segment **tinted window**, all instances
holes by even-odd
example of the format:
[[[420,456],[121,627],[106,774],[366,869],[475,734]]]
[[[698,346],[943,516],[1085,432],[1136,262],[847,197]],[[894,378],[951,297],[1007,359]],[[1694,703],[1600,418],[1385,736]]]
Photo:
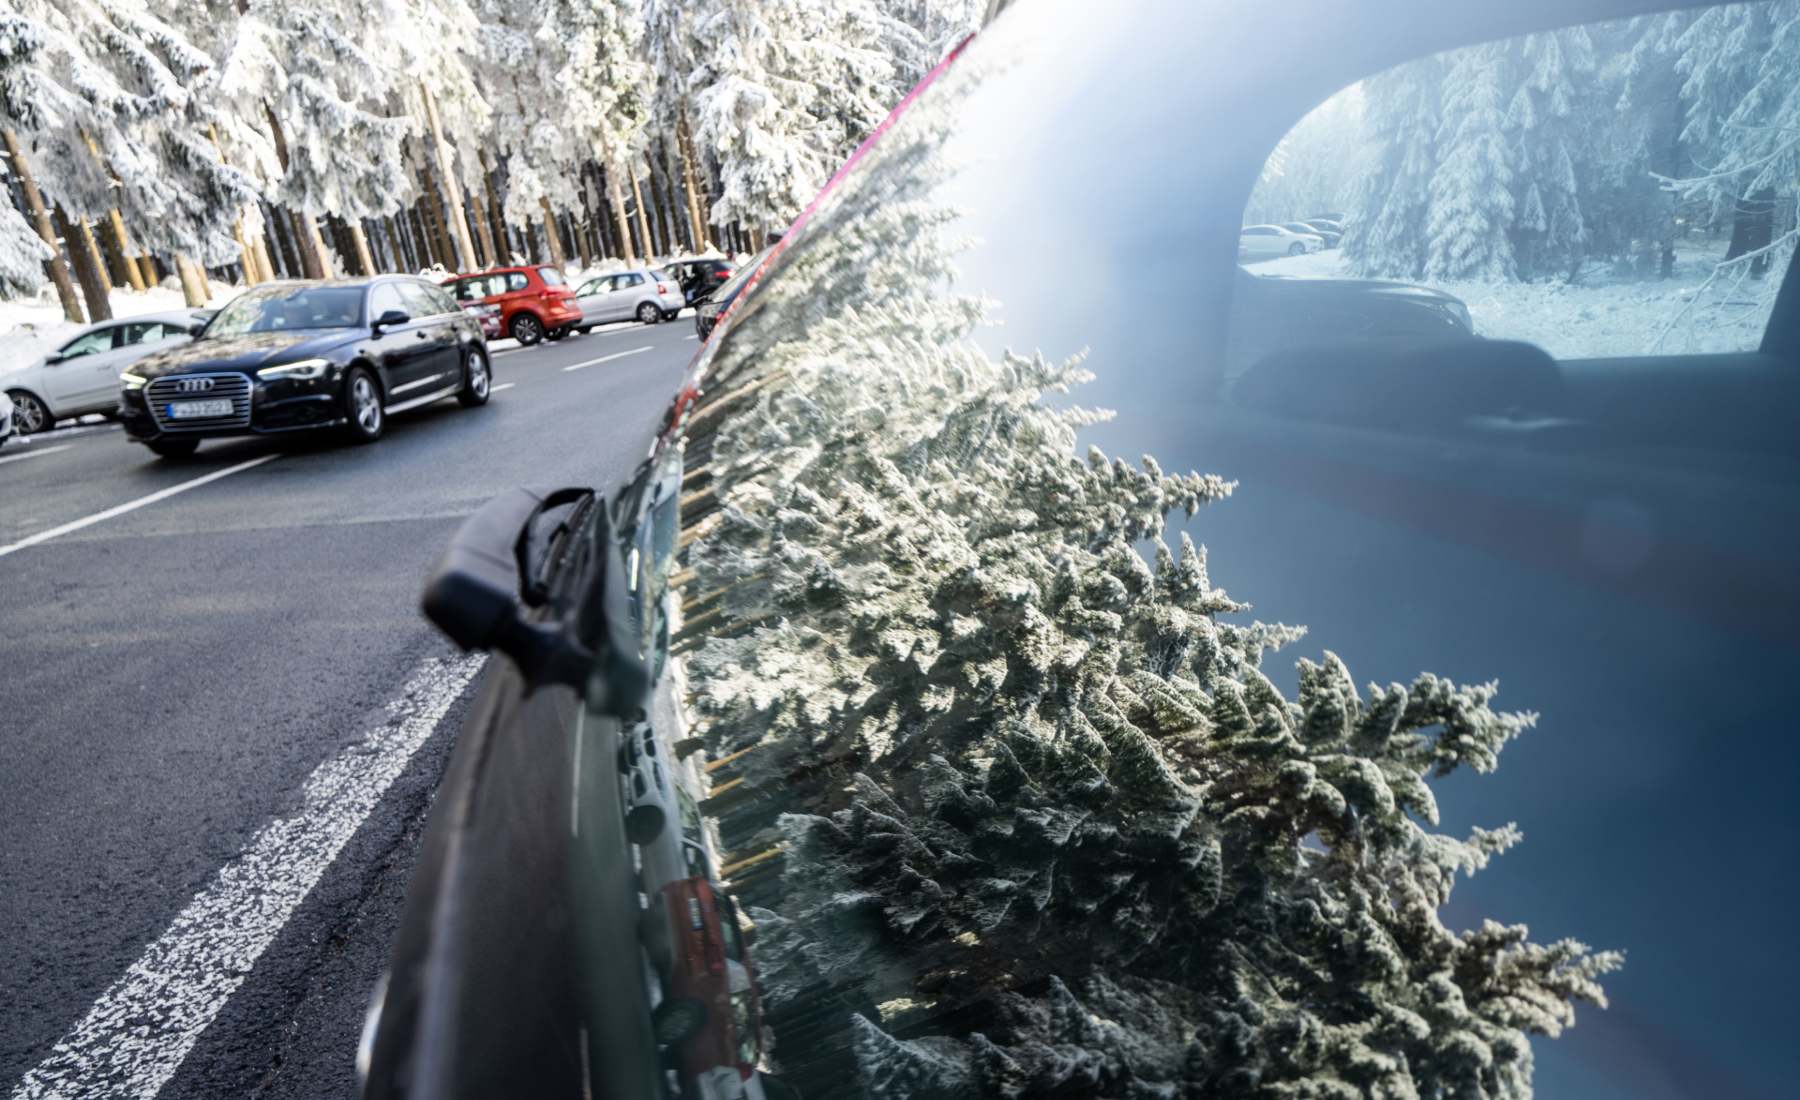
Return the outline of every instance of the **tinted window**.
[[[121,326],[122,335],[118,343],[122,346],[160,341],[174,335],[180,334],[180,330],[175,329],[160,322],[136,322]]]
[[[546,285],[555,286],[563,285],[566,281],[562,272],[553,267],[541,267],[536,270]]]
[[[477,302],[488,295],[487,284],[488,280],[484,277],[475,277],[456,280],[450,286],[450,290],[453,296],[458,303]]]
[[[579,295],[593,295],[605,293],[612,289],[613,279],[609,276],[592,279],[579,290]]]
[[[242,333],[317,328],[348,328],[363,325],[363,300],[366,292],[362,286],[280,286],[250,290],[236,298],[215,317],[207,331],[208,338],[236,335]]]

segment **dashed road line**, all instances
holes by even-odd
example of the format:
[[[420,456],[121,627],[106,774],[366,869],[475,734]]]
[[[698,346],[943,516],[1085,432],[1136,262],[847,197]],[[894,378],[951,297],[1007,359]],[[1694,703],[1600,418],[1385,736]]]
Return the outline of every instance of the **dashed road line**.
[[[490,390],[490,394],[500,392],[514,387],[517,383],[507,382],[492,386]]]
[[[302,786],[300,808],[290,816],[268,822],[190,903],[11,1093],[11,1100],[35,1100],[79,1096],[96,1100],[152,1100],[173,1077],[194,1046],[320,878],[481,668],[483,657],[429,658],[418,666],[362,742],[345,747],[314,770]]]
[[[0,465],[46,455],[69,449],[71,444],[62,444],[28,451],[23,453],[0,456]]]
[[[39,533],[8,545],[0,546],[0,557],[56,538],[135,510],[220,479],[255,467],[278,458],[279,454],[267,454],[163,489],[125,503]]]
[[[562,367],[562,372],[570,372],[636,354],[653,350],[653,346],[647,345],[642,347],[619,352],[593,359]]]

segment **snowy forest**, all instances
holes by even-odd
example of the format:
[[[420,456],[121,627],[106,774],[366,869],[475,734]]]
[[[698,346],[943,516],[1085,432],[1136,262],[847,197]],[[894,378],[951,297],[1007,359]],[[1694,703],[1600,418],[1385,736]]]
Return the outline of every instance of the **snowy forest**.
[[[792,218],[908,88],[979,22],[987,0],[229,0],[8,0],[0,5],[0,122],[11,203],[0,208],[0,294],[30,294],[52,285],[68,321],[110,319],[109,287],[145,288],[177,276],[190,306],[206,302],[210,278],[250,285],[267,279],[439,268],[466,271],[519,259],[567,262],[753,249]]]
[[[1761,327],[1795,246],[1800,195],[1800,2],[1780,0],[1594,24],[1453,51],[1396,67],[1344,91],[1300,122],[1269,160],[1246,221],[1282,221],[1329,209],[1347,214],[1342,250],[1343,274],[1459,284],[1651,282],[1675,277],[1679,254],[1698,253],[1699,285],[1687,300],[1712,323],[1745,312]]]

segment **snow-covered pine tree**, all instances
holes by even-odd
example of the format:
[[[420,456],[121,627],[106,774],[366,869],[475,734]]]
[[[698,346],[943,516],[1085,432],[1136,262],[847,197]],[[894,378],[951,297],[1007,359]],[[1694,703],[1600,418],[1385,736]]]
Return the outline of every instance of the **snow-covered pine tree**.
[[[564,39],[568,60],[557,81],[570,106],[571,125],[605,172],[611,205],[622,224],[625,207],[625,185],[641,174],[643,144],[652,106],[649,91],[652,71],[644,56],[644,24],[641,0],[572,0],[568,3],[546,5]],[[645,220],[640,212],[638,233],[643,257],[648,260],[655,248],[645,232]]]
[[[8,148],[7,173],[18,171],[10,156],[13,146],[24,156],[16,131],[32,131],[43,125],[40,112],[41,78],[34,68],[43,47],[43,33],[21,14],[0,10],[0,125],[5,131]],[[0,204],[0,290],[29,294],[42,286],[54,263],[60,273],[59,292],[66,292],[65,307],[74,304],[72,287],[58,251],[44,240],[30,221],[10,203]]]
[[[1423,275],[1426,261],[1426,229],[1432,176],[1439,160],[1440,101],[1447,63],[1442,54],[1401,65],[1373,77],[1365,83],[1362,121],[1363,146],[1369,150],[1349,207],[1350,219],[1341,247],[1353,270],[1360,275],[1417,278]]]
[[[986,0],[879,0],[879,5],[886,13],[912,30],[912,35],[894,40],[889,46],[901,85],[908,90],[957,45],[979,28],[987,6]]]
[[[1509,235],[1516,206],[1512,190],[1517,174],[1505,132],[1510,55],[1505,43],[1468,48],[1455,53],[1444,79],[1437,165],[1430,177],[1424,232],[1424,276],[1433,279],[1507,279],[1516,271]]]
[[[653,89],[650,125],[663,134],[678,162],[688,234],[696,249],[704,249],[708,240],[701,188],[704,170],[694,145],[691,124],[691,98],[689,80],[696,67],[692,11],[686,0],[645,0],[645,50]]]
[[[819,54],[805,41],[807,5],[798,0],[702,0],[693,11],[698,64],[690,79],[695,109],[695,138],[718,159],[722,184],[708,215],[712,225],[722,227],[738,222],[750,232],[757,248],[766,233],[784,228],[818,191],[837,164],[821,145],[815,107],[822,70],[815,68]]]
[[[888,114],[910,85],[905,84],[896,57],[919,58],[925,55],[925,43],[910,26],[884,11],[878,0],[831,0],[806,10],[807,27],[801,38],[809,45],[817,89],[812,108],[829,168],[832,172]]]
[[[1556,1035],[1573,1021],[1572,1001],[1604,1002],[1597,979],[1620,961],[1570,941],[1537,946],[1519,925],[1451,932],[1438,917],[1459,874],[1475,872],[1520,838],[1511,826],[1446,837],[1428,779],[1466,767],[1485,773],[1532,717],[1493,710],[1494,685],[1459,686],[1432,675],[1359,691],[1336,655],[1299,663],[1299,691],[1290,699],[1260,669],[1265,656],[1302,632],[1259,622],[1209,580],[1204,550],[1185,537],[1164,545],[1169,513],[1224,505],[1231,482],[1074,452],[1076,429],[1098,415],[1041,402],[1089,377],[1079,364],[984,352],[973,337],[988,304],[950,293],[955,215],[932,202],[945,128],[924,101],[870,155],[884,187],[833,193],[793,241],[750,318],[703,363],[705,399],[688,423],[687,452],[701,481],[686,512],[695,624],[679,635],[701,732],[714,758],[740,752],[734,776],[791,811],[768,826],[753,795],[722,830],[780,848],[779,912],[759,911],[758,965],[771,1014],[806,1010],[814,1043],[773,1057],[799,1066],[848,1046],[854,1085],[870,1097],[1229,1096],[1530,1096],[1532,1034]],[[820,1042],[816,1019],[839,1007],[843,1035]]]
[[[1608,100],[1598,84],[1593,45],[1584,27],[1527,35],[1518,45],[1518,69],[1523,78],[1512,92],[1504,124],[1512,147],[1516,187],[1514,219],[1508,224],[1519,276],[1526,279],[1553,276],[1574,277],[1586,255],[1587,235],[1577,163],[1585,165],[1601,107]]]
[[[401,0],[383,40],[395,68],[403,75],[398,90],[421,139],[430,144],[435,180],[444,191],[442,204],[448,212],[448,227],[464,271],[482,266],[475,247],[477,235],[485,243],[481,251],[491,263],[499,261],[484,220],[477,218],[474,236],[464,212],[464,189],[482,187],[481,171],[474,153],[488,138],[492,126],[491,109],[482,95],[473,68],[480,49],[480,23],[465,0]]]

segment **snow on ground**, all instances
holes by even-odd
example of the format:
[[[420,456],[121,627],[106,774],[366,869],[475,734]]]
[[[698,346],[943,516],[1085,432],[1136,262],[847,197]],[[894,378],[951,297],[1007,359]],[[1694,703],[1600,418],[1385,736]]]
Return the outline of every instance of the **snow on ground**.
[[[1718,282],[1697,302],[1700,288],[1725,250],[1724,242],[1696,241],[1678,246],[1674,276],[1667,280],[1613,277],[1587,272],[1579,285],[1555,282],[1518,283],[1424,282],[1461,298],[1468,305],[1477,332],[1484,336],[1536,343],[1557,358],[1588,358],[1662,353],[1747,351],[1758,347],[1772,302],[1760,283],[1735,290]],[[1256,275],[1313,278],[1351,278],[1341,252],[1336,249],[1245,265]]]
[[[0,300],[0,376],[29,364],[85,326],[66,321],[52,289],[48,287],[35,298]],[[177,311],[187,308],[177,281],[172,279],[163,286],[139,292],[128,289],[114,289],[109,297],[115,320],[150,313]],[[206,305],[217,309],[237,295],[242,288],[213,280],[210,284],[212,296]]]

